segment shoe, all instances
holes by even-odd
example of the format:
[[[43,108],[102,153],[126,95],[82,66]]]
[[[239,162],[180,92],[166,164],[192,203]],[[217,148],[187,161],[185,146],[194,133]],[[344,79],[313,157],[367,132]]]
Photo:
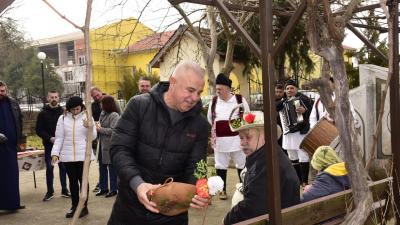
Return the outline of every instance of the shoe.
[[[106,194],[110,191],[106,190],[100,190],[94,195],[97,196],[101,196]]]
[[[226,191],[223,191],[219,193],[219,199],[222,200],[227,200],[227,196]]]
[[[71,207],[69,211],[66,213],[65,217],[68,218],[72,218],[75,212],[76,208],[75,207]]]
[[[96,192],[100,191],[99,184],[98,182],[97,184],[93,190],[91,191]]]
[[[61,193],[61,196],[65,198],[70,198],[70,194],[68,190],[69,189],[63,189]]]
[[[116,195],[117,195],[117,191],[112,191],[108,192],[105,196],[107,198],[112,197]]]
[[[79,218],[81,218],[89,214],[88,208],[86,207],[84,207],[81,212],[79,216]]]
[[[17,210],[24,209],[27,207],[24,205],[20,205],[17,209]]]
[[[43,201],[48,201],[52,199],[53,197],[54,199],[54,193],[48,192],[47,192],[43,199]]]

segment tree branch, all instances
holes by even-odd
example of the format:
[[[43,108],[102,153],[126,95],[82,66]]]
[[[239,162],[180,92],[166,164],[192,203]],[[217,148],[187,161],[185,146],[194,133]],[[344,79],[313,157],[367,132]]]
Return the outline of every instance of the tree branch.
[[[80,31],[84,32],[84,28],[77,25],[66,17],[67,16],[63,15],[56,9],[46,0],[41,0],[50,8],[63,19],[69,23],[76,28],[82,30]]]

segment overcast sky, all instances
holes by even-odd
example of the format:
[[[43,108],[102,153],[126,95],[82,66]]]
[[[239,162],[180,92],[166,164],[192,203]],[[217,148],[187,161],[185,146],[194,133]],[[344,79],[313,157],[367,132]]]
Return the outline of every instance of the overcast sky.
[[[131,17],[140,18],[140,21],[151,28],[156,31],[163,31],[166,29],[175,29],[181,22],[171,26],[176,20],[180,18],[176,10],[172,8],[167,0],[93,0],[93,9],[92,14],[91,27],[98,27],[108,23],[117,21],[123,18]],[[15,0],[10,11],[7,15],[17,20],[21,27],[26,32],[26,37],[34,40],[51,37],[78,31],[78,30],[55,14],[42,0]],[[82,0],[48,0],[55,8],[75,23],[81,27],[84,23],[86,5],[86,1]],[[345,40],[343,44],[357,48],[361,48],[362,44],[354,35],[350,35]],[[182,7],[189,9],[201,6],[193,4],[187,4]],[[115,6],[121,2],[126,2],[124,6]]]

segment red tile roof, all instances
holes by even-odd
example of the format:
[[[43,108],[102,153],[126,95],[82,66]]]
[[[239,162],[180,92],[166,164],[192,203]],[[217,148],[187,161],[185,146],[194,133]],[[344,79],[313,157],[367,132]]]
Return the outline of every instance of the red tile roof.
[[[137,52],[146,50],[159,49],[163,47],[172,36],[175,32],[175,30],[171,31],[166,31],[161,33],[157,33],[150,35],[143,39],[128,47],[128,51],[129,53],[133,52]]]

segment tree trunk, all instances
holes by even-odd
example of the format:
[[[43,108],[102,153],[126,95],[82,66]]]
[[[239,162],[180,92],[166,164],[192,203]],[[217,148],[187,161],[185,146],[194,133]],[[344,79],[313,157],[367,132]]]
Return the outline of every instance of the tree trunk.
[[[90,30],[90,22],[92,6],[92,0],[88,0],[87,5],[85,23],[83,30],[84,34],[85,47],[87,63],[86,67],[85,88],[85,101],[87,116],[88,128],[86,146],[85,159],[83,169],[82,181],[78,205],[73,218],[70,225],[76,224],[85,202],[87,198],[88,190],[88,180],[90,164],[91,155],[92,151],[93,129],[92,113],[90,105],[91,103],[91,97],[90,92],[92,84],[92,64],[90,42],[90,36],[89,38]]]
[[[372,196],[368,189],[367,178],[368,175],[363,165],[360,154],[360,148],[357,141],[357,135],[354,128],[353,119],[350,110],[348,79],[346,74],[345,63],[343,57],[343,51],[341,47],[330,47],[328,52],[332,53],[328,60],[331,70],[335,79],[335,96],[336,94],[335,121],[336,125],[339,131],[340,140],[342,147],[344,150],[344,158],[350,179],[354,200],[353,200],[355,207],[354,211],[348,214],[344,223],[354,225],[364,224],[369,214],[372,203]]]

